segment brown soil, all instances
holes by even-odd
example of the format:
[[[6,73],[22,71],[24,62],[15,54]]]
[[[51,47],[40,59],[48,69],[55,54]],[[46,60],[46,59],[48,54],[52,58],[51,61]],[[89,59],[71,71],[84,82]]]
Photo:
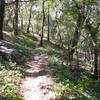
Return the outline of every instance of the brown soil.
[[[24,100],[55,100],[56,96],[56,95],[53,88],[55,83],[54,82],[50,75],[47,74],[47,69],[46,71],[45,66],[47,63],[48,56],[45,54],[40,54],[35,51],[32,51],[32,55],[31,56],[32,60],[29,61],[24,64],[28,67],[26,68],[24,68],[23,71],[25,76],[22,81],[21,84],[20,89],[21,87],[21,93],[23,97]]]

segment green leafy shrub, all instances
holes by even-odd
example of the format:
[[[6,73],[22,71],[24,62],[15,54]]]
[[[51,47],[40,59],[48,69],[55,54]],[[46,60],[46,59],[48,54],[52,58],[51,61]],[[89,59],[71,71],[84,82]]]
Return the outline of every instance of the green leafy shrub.
[[[22,74],[17,68],[16,63],[11,62],[7,62],[3,60],[0,60],[0,95],[5,98],[7,98],[4,100],[21,100],[20,98],[19,91],[20,93],[19,89],[19,86],[20,80],[23,75]]]

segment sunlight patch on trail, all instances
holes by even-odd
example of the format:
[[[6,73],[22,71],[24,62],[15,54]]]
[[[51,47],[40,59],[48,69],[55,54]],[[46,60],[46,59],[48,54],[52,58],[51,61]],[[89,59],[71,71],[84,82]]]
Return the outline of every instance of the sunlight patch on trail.
[[[24,69],[23,70],[25,74],[25,78],[22,80],[21,84],[20,88],[21,86],[21,93],[23,97],[24,100],[55,100],[56,96],[56,95],[53,88],[55,83],[54,82],[52,78],[47,74],[47,72],[44,67],[47,63],[48,56],[44,54],[39,54],[35,52],[33,52],[31,56],[32,56],[32,60],[27,62],[26,61],[26,66],[27,64],[28,68]]]

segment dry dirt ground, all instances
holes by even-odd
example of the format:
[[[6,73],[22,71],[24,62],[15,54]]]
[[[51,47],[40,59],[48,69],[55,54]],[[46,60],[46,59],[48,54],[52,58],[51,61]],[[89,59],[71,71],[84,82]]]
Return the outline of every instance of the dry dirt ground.
[[[48,55],[44,54],[40,54],[35,51],[32,51],[31,60],[25,63],[25,66],[26,64],[27,68],[23,69],[25,77],[22,79],[20,89],[21,89],[21,93],[23,97],[24,100],[55,100],[56,96],[55,92],[54,91],[54,87],[55,83],[51,77],[51,76],[47,74],[47,69],[46,71],[45,66],[47,63]]]

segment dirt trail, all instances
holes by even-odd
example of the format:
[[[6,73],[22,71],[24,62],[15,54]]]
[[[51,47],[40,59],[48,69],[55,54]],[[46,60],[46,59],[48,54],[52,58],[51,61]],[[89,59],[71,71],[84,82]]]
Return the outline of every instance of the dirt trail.
[[[56,95],[55,94],[54,90],[53,89],[54,84],[53,80],[47,73],[47,72],[44,67],[47,63],[48,56],[45,54],[40,54],[35,51],[33,51],[31,57],[32,55],[32,60],[25,63],[27,64],[24,64],[28,66],[28,67],[24,69],[23,70],[25,74],[25,78],[22,80],[20,88],[21,88],[21,93],[24,99],[25,100],[55,100]]]

